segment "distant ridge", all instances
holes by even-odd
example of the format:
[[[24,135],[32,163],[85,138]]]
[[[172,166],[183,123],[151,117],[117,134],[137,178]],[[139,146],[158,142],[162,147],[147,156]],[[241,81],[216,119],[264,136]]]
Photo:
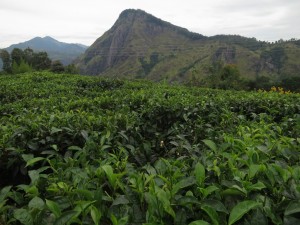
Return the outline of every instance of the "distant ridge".
[[[78,66],[83,74],[108,76],[134,78],[145,78],[153,80],[184,81],[190,80],[193,76],[204,77],[207,73],[207,68],[217,61],[222,61],[227,64],[235,64],[239,69],[243,77],[254,79],[261,76],[266,76],[274,78],[293,76],[300,76],[300,44],[295,42],[278,42],[274,44],[258,41],[254,38],[248,38],[237,35],[219,35],[208,37],[187,30],[160,19],[142,10],[129,9],[122,12],[117,20],[112,27],[94,42],[76,62]]]
[[[49,57],[53,60],[59,60],[65,65],[69,64],[74,60],[87,49],[87,46],[80,44],[72,44],[61,42],[49,36],[45,36],[47,37],[36,37],[28,41],[23,42],[18,44],[14,44],[5,49],[10,52],[15,48],[25,49],[29,47],[35,51],[44,51],[48,53]]]

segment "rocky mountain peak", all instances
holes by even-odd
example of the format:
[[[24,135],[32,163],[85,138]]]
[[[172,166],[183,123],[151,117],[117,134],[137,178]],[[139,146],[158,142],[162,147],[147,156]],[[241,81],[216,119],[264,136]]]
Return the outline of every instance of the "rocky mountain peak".
[[[278,69],[276,74],[274,75],[274,71],[270,71],[259,65],[264,62],[279,63],[283,72],[284,67],[280,60],[285,54],[288,59],[290,54],[287,48],[281,47],[284,54],[277,54],[279,51],[276,47],[270,44],[258,41],[254,38],[248,38],[237,35],[218,35],[211,37],[207,37],[200,34],[191,32],[184,28],[172,24],[156,17],[140,9],[127,9],[122,12],[112,27],[103,35],[97,39],[94,43],[77,62],[82,74],[125,77],[130,78],[146,78],[156,80],[167,79],[171,81],[182,81],[191,79],[197,75],[205,76],[208,66],[219,61],[224,61],[224,63],[237,65],[243,76],[253,79],[258,76],[280,76],[279,72],[283,73]],[[291,75],[296,73],[300,65],[294,64],[286,69]],[[299,48],[292,43],[286,43],[294,51]],[[273,60],[267,60],[271,57]]]

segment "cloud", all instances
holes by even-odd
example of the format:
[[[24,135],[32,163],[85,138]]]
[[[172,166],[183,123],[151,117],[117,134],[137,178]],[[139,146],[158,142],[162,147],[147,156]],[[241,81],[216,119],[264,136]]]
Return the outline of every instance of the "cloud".
[[[1,34],[0,39],[0,47],[6,47],[11,44],[27,40],[36,36],[51,36],[56,37],[68,42],[82,42],[85,44],[90,45],[107,30],[112,26],[122,11],[127,8],[142,9],[155,16],[174,24],[205,35],[228,34],[238,34],[251,37],[256,37],[263,40],[277,40],[281,38],[289,39],[293,37],[300,38],[299,20],[300,0],[254,0],[250,1],[238,0],[232,0],[228,1],[220,0],[191,0],[187,1],[177,0],[166,0],[162,1],[156,0],[149,1],[141,0],[89,0],[85,1],[79,0],[53,0],[49,1],[33,0],[0,0],[0,7]]]
[[[238,34],[250,37],[256,37],[262,40],[277,40],[281,38],[288,39],[292,37],[300,37],[298,30],[299,26],[298,23],[299,19],[300,2],[295,0],[288,0],[284,1],[280,0],[261,0],[243,1],[234,0],[230,1],[213,1],[205,11],[207,19],[202,23],[198,24],[198,27],[194,26],[192,29],[208,35],[213,35],[217,33],[232,34]]]

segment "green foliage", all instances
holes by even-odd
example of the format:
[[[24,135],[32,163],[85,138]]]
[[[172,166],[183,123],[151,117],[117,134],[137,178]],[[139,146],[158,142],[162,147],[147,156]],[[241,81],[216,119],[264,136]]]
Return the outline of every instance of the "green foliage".
[[[5,50],[1,51],[1,52],[0,56],[3,61],[3,70],[7,73],[11,73],[16,74],[28,72],[35,70],[46,70],[50,68],[51,62],[46,52],[41,52],[35,53],[32,49],[28,48],[23,51],[23,50],[16,48],[14,48],[11,53],[11,55]]]
[[[79,74],[79,71],[74,64],[70,64],[65,67],[65,72],[68,74]]]
[[[0,53],[0,57],[2,60],[3,64],[3,68],[2,68],[4,72],[9,73],[11,73],[11,58],[9,53],[7,53],[9,52],[5,50],[1,50]]]
[[[300,77],[288,77],[290,78],[285,78],[281,80],[280,84],[276,85],[281,87],[285,88],[284,89],[296,92],[298,92],[299,94],[300,90]]]
[[[206,87],[223,89],[227,90],[228,89],[234,89],[239,90],[245,88],[242,83],[242,82],[239,70],[236,64],[225,64],[221,61],[215,61],[208,69],[208,75],[205,80],[204,82]]]
[[[280,87],[285,89],[283,90],[290,91],[300,93],[300,78],[298,77],[284,77],[283,75],[283,78],[279,80],[277,78],[276,80],[266,76],[258,76],[254,81],[250,82],[249,82],[245,85],[248,86],[250,90],[255,90],[253,89],[260,90],[258,89],[265,90],[269,90],[273,88],[271,87]]]
[[[50,69],[51,65],[51,60],[49,58],[47,53],[45,52],[38,52],[34,54],[32,60],[32,65],[35,70],[46,70]]]
[[[237,204],[232,210],[229,217],[228,225],[232,225],[233,224],[242,218],[246,213],[252,209],[257,207],[261,205],[259,203],[254,201],[248,200],[249,201],[244,201]]]
[[[12,68],[12,73],[14,74],[18,74],[32,71],[33,70],[31,66],[26,62],[23,59],[23,57],[20,62],[20,64],[19,64],[15,61],[13,61]]]
[[[270,77],[262,76],[258,76],[260,77],[257,77],[255,81],[254,88],[259,89],[263,89],[267,90],[271,88],[271,87],[275,85],[274,84],[271,80]]]
[[[160,84],[138,81],[126,81],[44,72],[31,72],[20,75],[0,77],[0,173],[0,224],[189,224],[193,225],[260,224],[299,224],[300,199],[300,113],[300,94],[281,95],[275,92],[265,93],[207,89]]]
[[[24,55],[23,50],[22,50],[18,48],[14,48],[11,53],[11,58],[13,63],[14,62],[19,65],[20,65],[22,60],[24,59]]]
[[[232,64],[229,64],[224,66],[221,72],[221,82],[220,87],[223,89],[239,89],[241,88],[239,83],[240,81],[240,73],[237,66]]]
[[[222,88],[227,89],[238,89],[251,90],[257,88],[259,85],[254,78],[264,76],[272,78],[276,83],[284,77],[299,77],[299,68],[300,50],[297,40],[286,41],[280,40],[274,43],[259,41],[254,38],[248,38],[237,35],[220,35],[209,37],[194,33],[159,19],[141,10],[128,9],[121,13],[119,18],[109,31],[101,37],[76,61],[76,65],[82,74],[89,75],[101,75],[109,77],[136,78],[145,78],[157,81],[163,81],[171,83],[185,83],[190,85]],[[234,64],[236,68],[227,68],[233,76],[226,81],[219,79],[214,80],[215,77],[207,72],[206,67],[213,62],[217,63],[221,60],[228,64]],[[242,75],[232,83],[233,78],[238,74]],[[211,78],[207,78],[208,74]]]
[[[159,54],[155,52],[153,53],[152,53],[150,57],[150,61],[148,63],[144,58],[140,58],[139,60],[143,69],[143,72],[141,72],[145,75],[144,76],[148,75],[157,63],[159,63]]]
[[[23,52],[24,56],[24,61],[28,63],[29,65],[33,65],[33,60],[34,58],[36,53],[30,48],[26,48]]]
[[[228,44],[237,44],[241,46],[250,50],[254,51],[267,46],[267,43],[263,41],[258,41],[257,39],[253,38],[249,38],[238,35],[216,35],[209,38],[212,40],[224,42]]]
[[[62,73],[66,70],[65,69],[63,65],[59,60],[56,60],[51,63],[50,71],[56,73]]]

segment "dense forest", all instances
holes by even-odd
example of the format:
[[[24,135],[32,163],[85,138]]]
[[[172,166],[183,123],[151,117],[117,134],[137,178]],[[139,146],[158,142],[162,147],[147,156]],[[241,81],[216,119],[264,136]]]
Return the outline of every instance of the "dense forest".
[[[78,73],[73,63],[72,64],[65,66],[58,60],[52,61],[48,56],[48,52],[34,52],[31,48],[27,48],[24,50],[18,48],[14,48],[10,54],[7,50],[0,50],[0,57],[2,61],[3,65],[3,69],[2,74],[17,74],[34,71],[43,71],[48,70],[52,72],[59,73],[66,72],[71,74]]]

